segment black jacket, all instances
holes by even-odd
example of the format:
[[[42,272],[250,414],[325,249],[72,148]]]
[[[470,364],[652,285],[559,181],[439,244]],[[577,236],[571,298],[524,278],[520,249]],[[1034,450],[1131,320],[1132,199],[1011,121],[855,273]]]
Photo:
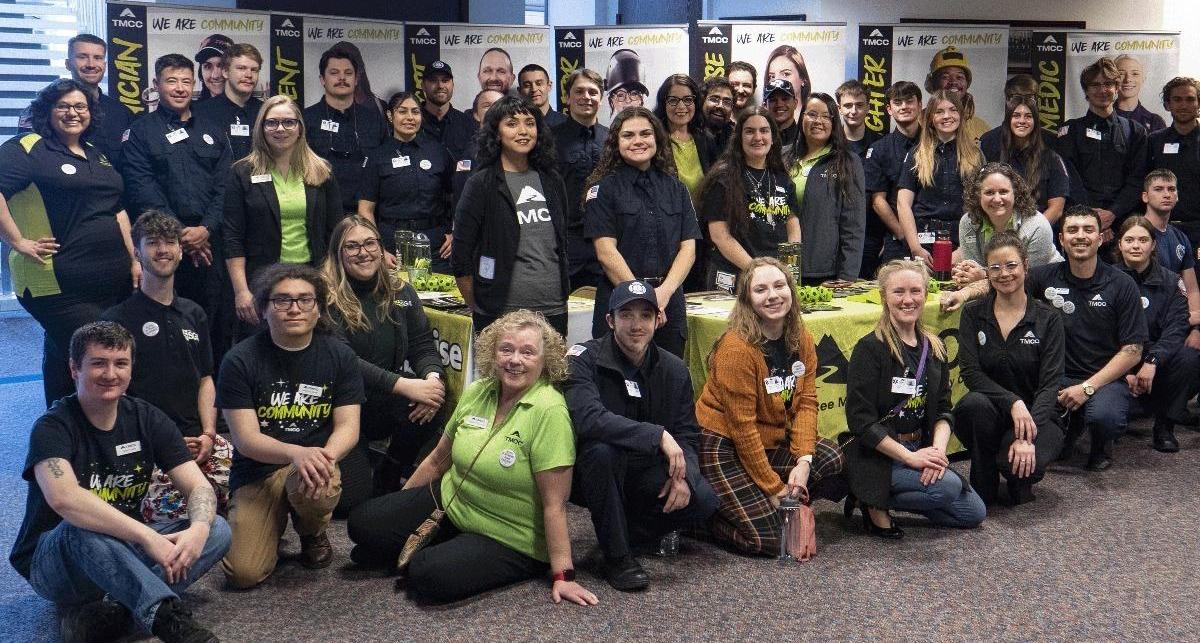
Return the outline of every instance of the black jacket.
[[[1137,282],[1141,295],[1141,301],[1145,314],[1150,340],[1144,344],[1143,359],[1154,359],[1157,363],[1164,364],[1183,346],[1190,329],[1188,322],[1188,307],[1181,280],[1177,274],[1158,264],[1157,260],[1153,260],[1148,268],[1140,275],[1122,264],[1115,264]]]
[[[871,332],[860,339],[853,350],[847,376],[845,409],[848,428],[853,435],[843,446],[851,491],[859,500],[873,507],[885,508],[890,506],[891,458],[876,450],[876,446],[886,437],[896,438],[896,431],[886,422],[881,422],[894,406],[908,398],[905,394],[891,393],[892,378],[904,376],[905,365],[894,358],[884,343]],[[949,369],[946,363],[937,359],[931,349],[926,366],[927,388],[926,392],[927,406],[921,442],[925,446],[932,443],[934,424],[943,419],[953,428],[954,421],[951,411]]]
[[[475,306],[484,314],[491,316],[501,315],[508,298],[520,235],[520,227],[516,215],[516,207],[500,167],[498,163],[480,169],[468,179],[458,202],[454,219],[454,240],[451,261],[454,277],[472,277]],[[566,234],[567,203],[562,180],[557,174],[538,171],[556,236],[562,300],[566,301],[569,291]],[[480,257],[488,257],[495,261],[492,277],[486,278],[479,274]]]
[[[574,346],[569,353],[569,375],[564,392],[578,444],[596,440],[642,455],[652,455],[659,452],[662,431],[668,431],[683,450],[687,461],[687,481],[694,487],[700,475],[697,450],[699,429],[696,419],[689,370],[680,358],[651,343],[641,366],[637,369],[644,383],[640,390],[642,398],[628,395],[623,367],[630,366],[610,333]]]
[[[263,267],[279,262],[282,238],[280,206],[273,181],[252,182],[250,163],[236,163],[229,174],[226,190],[223,218],[225,258],[245,257],[247,278]],[[328,241],[334,227],[344,216],[341,205],[341,195],[335,178],[331,175],[321,186],[305,185],[306,207],[306,226],[311,264],[318,265],[326,255]]]

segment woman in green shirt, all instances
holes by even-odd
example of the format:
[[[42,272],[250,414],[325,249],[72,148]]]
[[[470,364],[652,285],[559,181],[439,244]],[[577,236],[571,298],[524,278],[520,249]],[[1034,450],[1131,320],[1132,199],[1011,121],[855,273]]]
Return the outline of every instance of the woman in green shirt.
[[[343,216],[340,203],[340,193],[329,164],[310,149],[306,141],[304,119],[300,108],[289,96],[277,95],[265,101],[254,124],[251,154],[233,164],[224,206],[223,231],[227,266],[234,294],[235,309],[240,320],[252,326],[258,323],[250,287],[254,277],[261,269],[275,263],[301,263],[316,266],[324,257],[332,229]]]
[[[566,379],[565,340],[538,314],[520,310],[505,314],[481,332],[475,343],[479,379],[466,388],[436,447],[411,476],[402,491],[369,500],[352,511],[347,524],[348,535],[356,545],[350,557],[359,565],[393,569],[406,541],[436,507],[447,511],[439,530],[428,545],[413,556],[406,572],[408,592],[436,602],[454,601],[550,572],[553,602],[566,600],[582,605],[596,604],[596,596],[575,582],[566,511],[575,456],[574,435],[565,400],[554,384]]]

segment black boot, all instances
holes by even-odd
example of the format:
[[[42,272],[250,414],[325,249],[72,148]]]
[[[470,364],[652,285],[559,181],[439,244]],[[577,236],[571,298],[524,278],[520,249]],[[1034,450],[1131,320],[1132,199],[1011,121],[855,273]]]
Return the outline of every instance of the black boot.
[[[1157,420],[1154,425],[1153,430],[1153,448],[1157,451],[1165,453],[1174,453],[1179,451],[1179,445],[1174,435],[1174,427],[1173,423],[1163,420]]]
[[[196,623],[190,611],[177,599],[165,599],[158,607],[151,630],[154,635],[166,643],[219,643],[219,639],[211,632]]]

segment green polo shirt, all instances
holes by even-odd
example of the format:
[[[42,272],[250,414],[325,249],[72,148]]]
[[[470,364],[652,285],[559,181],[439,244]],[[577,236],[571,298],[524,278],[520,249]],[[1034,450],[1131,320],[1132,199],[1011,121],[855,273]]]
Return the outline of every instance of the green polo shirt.
[[[686,186],[694,201],[704,174],[699,157],[695,139],[693,138],[685,142],[671,139],[672,149],[677,171],[677,177]]]
[[[809,174],[814,166],[831,153],[831,145],[826,145],[813,157],[809,159],[799,161],[793,165],[789,173],[793,181],[797,203],[803,204],[804,195]]]
[[[280,262],[291,264],[308,264],[312,259],[308,243],[306,220],[307,208],[305,186],[301,175],[292,171],[287,178],[283,177],[274,169],[272,169],[272,179],[280,209],[281,243]]]
[[[469,473],[447,511],[448,517],[460,531],[487,536],[514,550],[541,561],[549,562],[543,522],[543,509],[535,478],[537,472],[573,465],[575,460],[574,435],[564,396],[544,379],[534,384],[514,406],[502,425],[494,426],[500,386],[495,378],[489,377],[474,382],[464,391],[452,416],[445,426],[445,436],[452,441],[452,465],[441,481],[441,499],[443,504],[450,501],[465,472]]]

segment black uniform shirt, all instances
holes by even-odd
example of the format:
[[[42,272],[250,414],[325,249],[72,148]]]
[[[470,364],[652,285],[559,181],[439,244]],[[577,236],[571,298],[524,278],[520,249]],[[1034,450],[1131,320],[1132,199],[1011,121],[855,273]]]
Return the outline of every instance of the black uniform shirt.
[[[899,179],[904,169],[904,163],[911,149],[916,145],[917,137],[909,138],[898,130],[894,130],[869,146],[863,162],[866,192],[870,194],[882,192],[886,193],[889,204],[895,209],[896,195]]]
[[[1140,305],[1145,315],[1149,339],[1144,346],[1143,358],[1162,364],[1172,357],[1183,345],[1190,328],[1188,322],[1188,308],[1183,282],[1177,274],[1152,261],[1142,273],[1137,273],[1122,264],[1120,268],[1137,282],[1141,297]]]
[[[543,122],[546,127],[551,129],[563,123],[570,118],[564,113],[551,109],[544,115]]]
[[[478,124],[472,116],[466,112],[450,107],[443,119],[439,119],[422,106],[422,130],[435,140],[443,144],[450,153],[454,160],[469,159],[468,150],[478,128]]]
[[[1171,216],[1173,222],[1188,230],[1190,238],[1200,238],[1200,127],[1195,128],[1187,134],[1181,134],[1172,126],[1156,132],[1149,137],[1147,170],[1163,168],[1171,170],[1177,177],[1178,200]]]
[[[677,253],[679,244],[684,240],[702,238],[691,199],[686,187],[677,179],[653,168],[643,172],[623,162],[618,169],[591,188],[585,198],[584,234],[586,238],[612,237],[616,239],[617,249],[637,278],[661,278],[666,276]]]
[[[380,112],[373,107],[354,103],[345,112],[329,105],[323,98],[303,112],[308,145],[319,155],[329,161],[341,192],[343,209],[347,212],[355,212],[369,158],[388,138],[388,127]]]
[[[1089,110],[1084,116],[1069,120],[1060,128],[1056,146],[1059,154],[1068,167],[1076,170],[1081,179],[1088,201],[1085,205],[1109,209],[1120,219],[1141,206],[1140,198],[1145,170],[1147,136],[1145,128],[1115,113],[1105,118]]]
[[[936,144],[935,151],[933,181],[932,185],[923,186],[918,179],[915,161],[915,147],[909,153],[903,164],[903,168],[897,183],[897,189],[908,189],[914,191],[913,214],[916,219],[931,218],[943,221],[958,221],[963,213],[963,186],[959,172],[957,153],[957,140]]]
[[[439,226],[450,227],[449,205],[455,164],[445,147],[420,131],[412,141],[405,142],[392,138],[373,151],[365,174],[359,198],[376,203],[375,216],[384,246],[394,252],[394,233],[398,228],[420,231]]]
[[[583,222],[583,212],[581,206],[583,195],[583,186],[597,164],[604,144],[608,136],[608,128],[598,123],[588,127],[569,117],[566,122],[553,127],[553,132],[560,172],[563,178],[568,204],[567,229],[569,234],[573,233],[582,234]]]
[[[225,132],[231,152],[231,158],[234,162],[250,154],[252,143],[252,128],[264,101],[251,96],[244,106],[239,106],[228,98],[228,92],[194,103],[192,110],[194,115],[210,122]]]
[[[1071,274],[1069,260],[1032,268],[1025,287],[1031,297],[1049,302],[1057,308],[1062,316],[1066,338],[1065,373],[1070,380],[1081,381],[1100,371],[1122,346],[1132,344],[1145,345],[1149,337],[1137,286],[1131,277],[1110,265],[1098,260],[1095,272],[1090,279],[1082,280]]]
[[[91,115],[95,126],[88,140],[100,150],[114,166],[120,169],[122,160],[122,145],[126,132],[136,116],[122,102],[98,89],[98,113]],[[31,107],[25,107],[18,120],[18,134],[32,132]]]
[[[199,385],[202,378],[213,376],[213,361],[208,322],[204,310],[193,301],[176,296],[171,305],[164,305],[136,290],[129,298],[105,311],[100,317],[119,323],[136,338],[132,378],[127,394],[146,400],[166,413],[185,437],[198,437],[202,431],[198,406]]]
[[[865,158],[867,151],[875,142],[879,141],[882,137],[874,131],[867,129],[861,139],[854,141],[847,139],[848,146],[852,153],[856,155],[861,159]]]

